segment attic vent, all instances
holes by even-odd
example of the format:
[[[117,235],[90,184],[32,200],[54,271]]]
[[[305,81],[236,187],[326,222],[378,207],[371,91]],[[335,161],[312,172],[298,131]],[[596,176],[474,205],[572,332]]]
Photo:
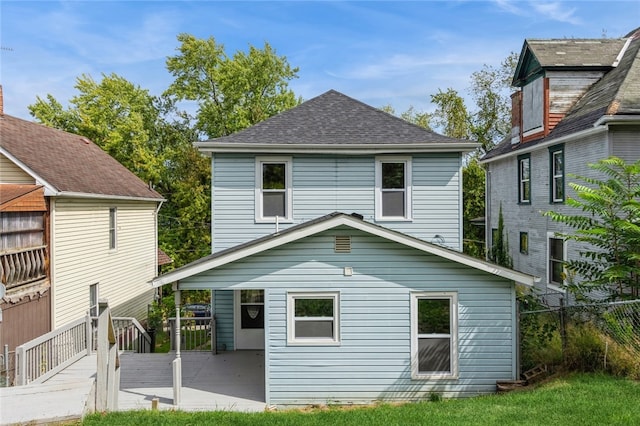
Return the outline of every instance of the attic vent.
[[[337,235],[339,236],[335,236],[335,242],[334,251],[337,253],[350,253],[351,251],[351,236],[343,236]]]

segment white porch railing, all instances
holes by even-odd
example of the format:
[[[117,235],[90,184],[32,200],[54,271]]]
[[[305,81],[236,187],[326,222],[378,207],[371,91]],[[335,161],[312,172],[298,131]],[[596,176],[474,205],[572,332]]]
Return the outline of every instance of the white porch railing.
[[[25,385],[29,383],[41,383],[47,379],[91,352],[91,320],[89,316],[79,319],[60,328],[39,337],[16,348],[16,385]]]
[[[216,342],[216,322],[215,317],[207,316],[209,317],[181,317],[180,322],[181,330],[180,334],[181,342],[181,350],[191,350],[212,351],[214,354],[217,353]],[[170,332],[170,350],[176,350],[176,324],[175,326],[176,317],[168,318],[168,328]]]
[[[113,326],[113,330],[116,337],[117,345],[119,351],[130,351],[138,353],[148,353],[153,352],[153,339],[139,322],[135,318],[129,317],[112,317]]]

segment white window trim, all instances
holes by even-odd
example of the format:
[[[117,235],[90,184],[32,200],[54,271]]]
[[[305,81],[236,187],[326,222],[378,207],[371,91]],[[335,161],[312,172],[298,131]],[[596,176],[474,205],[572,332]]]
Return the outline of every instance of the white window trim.
[[[393,156],[386,156],[382,157],[376,157],[375,162],[375,221],[412,221],[412,161],[411,157],[401,156],[403,157]],[[385,162],[404,163],[405,165],[405,200],[406,208],[404,217],[400,216],[395,217],[382,215],[382,163],[387,163]]]
[[[338,346],[341,344],[340,331],[340,301],[339,292],[335,291],[329,291],[325,292],[287,292],[287,345],[294,346]],[[334,338],[295,338],[295,307],[294,303],[296,298],[301,298],[310,299],[317,298],[332,299],[334,312],[333,321],[333,332]]]
[[[292,204],[292,157],[256,157],[255,166],[255,223],[262,223],[289,223],[293,223]],[[286,173],[285,171],[286,211],[286,217],[262,217],[263,208],[262,185],[262,165],[271,163],[285,163]]]
[[[109,223],[108,227],[109,237],[109,251],[113,251],[117,250],[118,244],[118,211],[117,207],[110,207],[109,210],[109,219],[108,217]],[[113,212],[113,228],[111,225],[111,220],[112,210]],[[113,231],[113,242],[111,237],[112,229]]]
[[[532,190],[531,183],[531,176],[532,172],[531,167],[531,160],[530,156],[518,158],[518,169],[519,197],[519,202],[524,204],[531,203],[531,194]],[[522,165],[525,160],[528,164],[529,176],[528,178],[524,178]],[[525,181],[529,186],[529,198],[524,198],[525,194],[524,187]]]
[[[457,292],[411,292],[410,309],[411,331],[411,376],[413,380],[432,379],[458,379],[458,309]],[[447,337],[451,338],[450,347],[451,371],[439,373],[420,373],[418,369],[419,368],[418,351],[419,347],[418,342],[418,298],[449,299],[451,316],[450,319],[450,335],[442,335],[442,337]],[[432,337],[438,337],[438,335],[432,335]]]
[[[546,274],[547,284],[551,286],[560,286],[564,285],[564,282],[560,283],[552,282],[551,280],[550,255],[550,240],[551,238],[563,240],[563,261],[567,262],[568,248],[567,240],[562,238],[555,232],[549,231],[547,232],[546,247]],[[563,273],[566,277],[567,273],[566,268],[563,265]]]
[[[558,186],[556,180],[557,178],[561,178],[561,186],[564,181],[564,149],[559,149],[551,152],[551,172],[552,176],[551,180],[552,188],[552,201],[555,203],[564,202],[564,196],[560,198],[556,197]],[[555,166],[556,162],[555,161],[557,155],[562,156],[562,163],[563,167],[561,173],[558,173]]]

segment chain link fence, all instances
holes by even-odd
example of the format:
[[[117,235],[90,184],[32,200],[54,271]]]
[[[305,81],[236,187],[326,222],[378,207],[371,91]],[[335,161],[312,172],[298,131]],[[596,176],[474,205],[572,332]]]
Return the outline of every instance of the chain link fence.
[[[540,364],[553,365],[560,365],[583,370],[605,369],[623,373],[628,370],[632,376],[640,376],[640,299],[631,301],[607,302],[565,306],[561,303],[556,307],[534,310],[521,310],[519,317],[521,352],[521,370],[525,371]],[[617,361],[629,366],[624,368],[614,365]]]

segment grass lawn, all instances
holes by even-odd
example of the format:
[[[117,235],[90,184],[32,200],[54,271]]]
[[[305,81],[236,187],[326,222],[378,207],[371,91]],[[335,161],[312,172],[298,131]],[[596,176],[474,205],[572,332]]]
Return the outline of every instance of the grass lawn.
[[[515,391],[507,394],[398,405],[382,404],[364,408],[344,408],[332,407],[315,409],[257,413],[154,411],[139,411],[92,415],[85,418],[82,425],[199,425],[204,424],[227,425],[380,425],[384,426],[417,424],[436,425],[560,425],[576,426],[597,425],[640,425],[640,382],[593,374],[576,374],[554,379],[531,390]]]

